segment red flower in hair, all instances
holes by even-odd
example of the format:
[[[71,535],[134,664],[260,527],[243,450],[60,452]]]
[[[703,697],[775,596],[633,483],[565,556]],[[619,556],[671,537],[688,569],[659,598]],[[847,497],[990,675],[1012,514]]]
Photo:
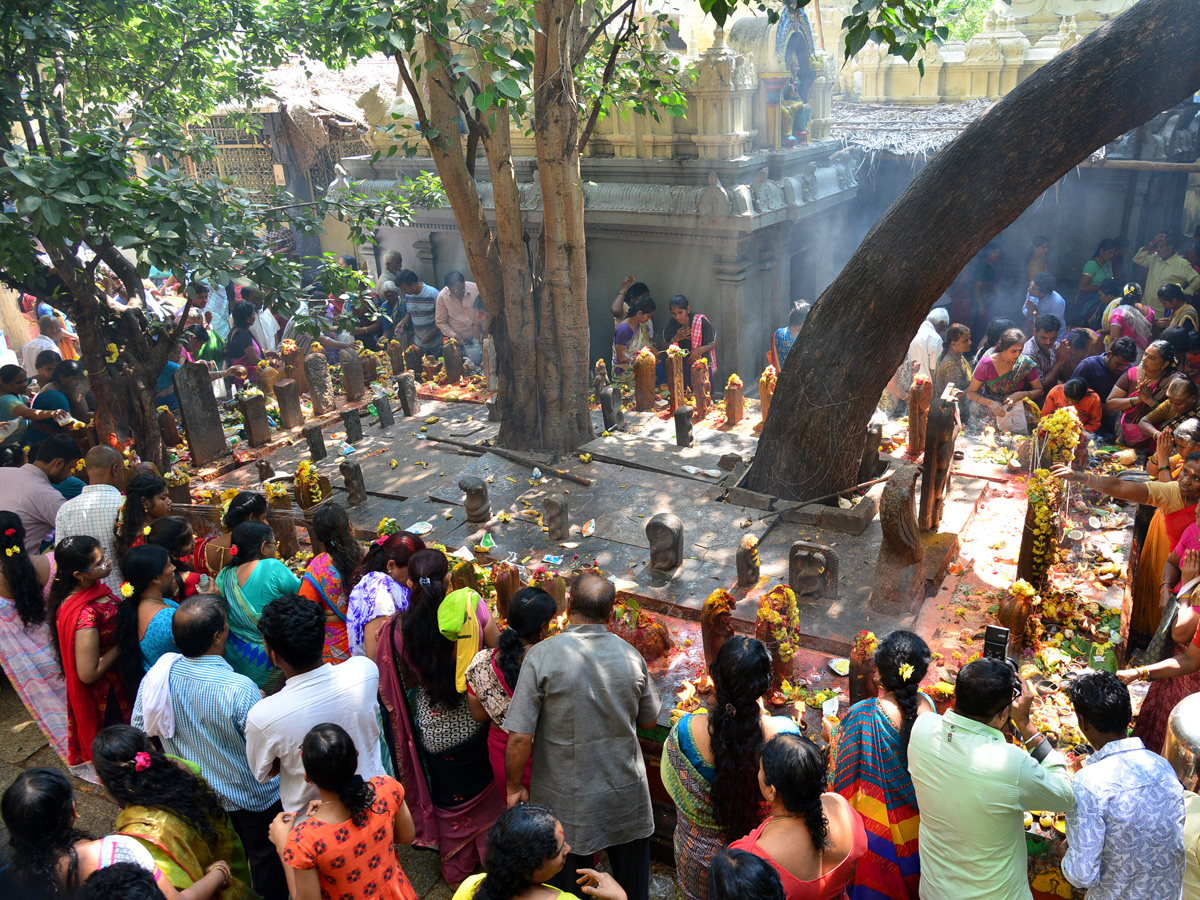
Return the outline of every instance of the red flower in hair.
[[[231,555],[236,556],[238,553],[238,549],[236,545],[231,545],[230,550]]]
[[[4,533],[7,536],[12,537],[16,535],[16,530],[13,528],[7,528]]]

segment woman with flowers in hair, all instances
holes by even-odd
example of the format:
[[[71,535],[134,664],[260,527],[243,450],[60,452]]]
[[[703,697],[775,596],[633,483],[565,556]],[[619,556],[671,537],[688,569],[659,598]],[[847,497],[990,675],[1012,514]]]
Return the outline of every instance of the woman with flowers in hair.
[[[221,523],[227,534],[211,538],[197,538],[193,549],[191,566],[195,571],[215,578],[228,562],[232,543],[232,532],[241,524],[250,521],[266,524],[269,505],[265,494],[241,490],[226,499],[228,492],[223,495],[223,512]]]
[[[322,658],[323,662],[338,664],[351,657],[347,628],[349,590],[345,587],[363,559],[363,547],[353,534],[346,509],[338,503],[330,502],[318,507],[312,518],[312,530],[314,536],[324,548],[323,552],[312,559],[304,573],[299,595],[317,603],[326,617],[325,646]]]
[[[177,891],[185,891],[202,882],[206,895],[226,900],[256,900],[245,851],[216,793],[200,775],[200,765],[158,753],[144,733],[126,724],[106,728],[96,736],[92,747],[94,763],[101,782],[120,807],[113,830],[138,842],[149,854],[157,868]]]
[[[286,565],[276,558],[276,542],[270,525],[248,520],[233,530],[229,562],[217,577],[217,586],[229,609],[229,637],[226,644],[225,657],[235,671],[249,678],[270,694],[279,688],[283,674],[269,662],[258,624],[262,611],[274,598],[299,594],[301,582]]]
[[[393,614],[408,610],[410,592],[408,566],[414,554],[427,548],[420,538],[406,531],[392,534],[382,533],[368,549],[348,582],[349,591],[346,614],[347,644],[350,654],[375,659],[378,631]]]
[[[500,634],[484,600],[469,587],[447,593],[448,561],[441,551],[425,549],[413,554],[408,563],[409,605],[406,613],[393,615],[379,631],[377,656],[382,700],[391,722],[397,761],[413,811],[417,845],[439,849],[444,879],[453,885],[468,877],[485,857],[487,831],[504,808],[504,800],[495,783],[488,756],[488,726],[474,719],[467,695],[467,668],[481,649],[497,647]]]
[[[153,543],[133,548],[121,558],[120,567],[124,579],[120,590],[122,598],[117,617],[118,642],[122,649],[120,668],[128,697],[135,697],[142,677],[163,654],[180,652],[174,642],[172,625],[174,612],[178,605],[173,596],[176,592],[175,567],[166,549]]]
[[[67,705],[65,685],[51,646],[45,598],[46,587],[54,575],[53,555],[28,554],[24,548],[25,530],[18,516],[10,511],[0,511],[0,663],[11,684],[51,745],[63,760],[67,760]]]
[[[894,900],[917,900],[920,876],[917,836],[920,819],[915,794],[907,764],[907,750],[911,729],[918,716],[935,711],[933,701],[918,689],[931,661],[931,652],[924,640],[909,631],[895,631],[882,640],[875,650],[874,661],[884,693],[881,697],[865,699],[853,705],[840,725],[837,756],[830,789],[848,800],[864,822],[869,836],[868,847],[847,887],[851,900],[874,900],[884,897]]]
[[[51,624],[51,643],[60,664],[66,685],[68,708],[68,763],[73,766],[90,762],[92,741],[99,730],[107,725],[129,722],[131,707],[117,670],[121,650],[117,640],[118,601],[104,581],[112,566],[96,537],[81,535],[63,539],[55,548],[56,572],[47,600],[47,616]]]

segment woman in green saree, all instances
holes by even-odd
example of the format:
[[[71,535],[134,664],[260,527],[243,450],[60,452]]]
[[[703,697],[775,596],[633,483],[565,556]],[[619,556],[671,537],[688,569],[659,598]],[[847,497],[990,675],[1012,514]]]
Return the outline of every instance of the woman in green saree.
[[[985,421],[993,422],[1002,418],[1026,399],[1040,401],[1044,393],[1037,365],[1032,358],[1021,353],[1026,337],[1019,329],[1012,328],[1003,332],[994,348],[982,358],[976,367],[966,393],[977,415]]]
[[[261,613],[267,604],[278,597],[299,594],[301,581],[286,565],[277,559],[274,535],[269,525],[251,521],[238,526],[233,531],[229,562],[217,576],[217,588],[228,606],[230,634],[227,642],[225,657],[235,671],[246,676],[269,694],[278,688],[282,675],[268,660],[262,638],[257,627]]]
[[[156,865],[178,891],[186,890],[220,864],[229,870],[224,888],[215,895],[222,900],[260,900],[253,888],[244,848],[216,794],[200,775],[198,765],[157,753],[145,733],[126,724],[103,729],[92,742],[93,761],[102,783],[120,807],[113,832],[135,839],[149,851]]]

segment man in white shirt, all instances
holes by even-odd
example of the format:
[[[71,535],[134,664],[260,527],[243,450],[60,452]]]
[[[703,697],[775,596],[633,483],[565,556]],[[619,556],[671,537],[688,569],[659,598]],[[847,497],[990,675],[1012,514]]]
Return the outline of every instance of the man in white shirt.
[[[325,618],[319,606],[295,595],[278,598],[266,606],[258,623],[270,662],[285,674],[284,688],[251,708],[246,723],[246,755],[255,778],[264,784],[278,773],[283,810],[305,816],[309,801],[319,799],[316,787],[306,782],[300,749],[304,736],[317,724],[332,723],[341,726],[351,736],[358,752],[358,774],[365,779],[387,774],[382,758],[379,707],[377,702],[379,677],[375,663],[368,658],[356,656],[336,666],[320,662],[324,646]]]
[[[252,303],[256,310],[256,315],[249,329],[264,353],[279,351],[278,337],[281,329],[273,314],[265,308],[263,295],[260,289],[252,286],[242,289],[242,299]]]
[[[456,338],[463,346],[464,352],[476,366],[482,362],[482,340],[484,328],[484,314],[478,288],[475,282],[465,280],[464,276],[458,271],[452,271],[446,274],[444,281],[445,286],[437,295],[435,309],[435,320],[438,330],[447,338]]]
[[[78,496],[64,503],[59,509],[55,519],[56,542],[72,536],[88,535],[96,537],[107,558],[114,563],[111,573],[103,580],[118,597],[122,579],[117,564],[115,525],[124,501],[125,469],[123,456],[107,445],[97,445],[87,452],[85,462],[89,481]]]
[[[42,352],[48,350],[61,355],[58,343],[62,333],[62,326],[58,319],[52,316],[41,316],[38,320],[39,334],[24,345],[21,350],[21,363],[31,381],[38,376],[38,370],[36,364],[37,357]]]
[[[909,390],[915,375],[925,375],[932,383],[943,348],[943,336],[949,325],[949,314],[947,310],[939,307],[931,310],[910,343],[908,354],[888,384],[885,398],[890,398],[892,409],[896,408],[899,403],[907,400]]]
[[[1048,315],[1054,316],[1061,321],[1065,321],[1066,306],[1064,298],[1056,289],[1057,282],[1055,276],[1048,272],[1041,272],[1030,282],[1023,308],[1024,315],[1031,323],[1041,316]]]

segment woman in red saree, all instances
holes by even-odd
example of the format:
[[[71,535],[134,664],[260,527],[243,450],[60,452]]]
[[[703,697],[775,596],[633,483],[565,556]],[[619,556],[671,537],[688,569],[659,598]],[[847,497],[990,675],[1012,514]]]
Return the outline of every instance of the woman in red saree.
[[[51,639],[63,670],[68,702],[68,763],[73,766],[91,761],[92,740],[102,728],[111,724],[127,724],[130,717],[130,705],[115,666],[119,653],[116,622],[118,602],[103,580],[110,573],[111,565],[97,540],[90,536],[75,536],[62,540],[55,549],[57,570],[48,598],[48,616],[53,624]]]

